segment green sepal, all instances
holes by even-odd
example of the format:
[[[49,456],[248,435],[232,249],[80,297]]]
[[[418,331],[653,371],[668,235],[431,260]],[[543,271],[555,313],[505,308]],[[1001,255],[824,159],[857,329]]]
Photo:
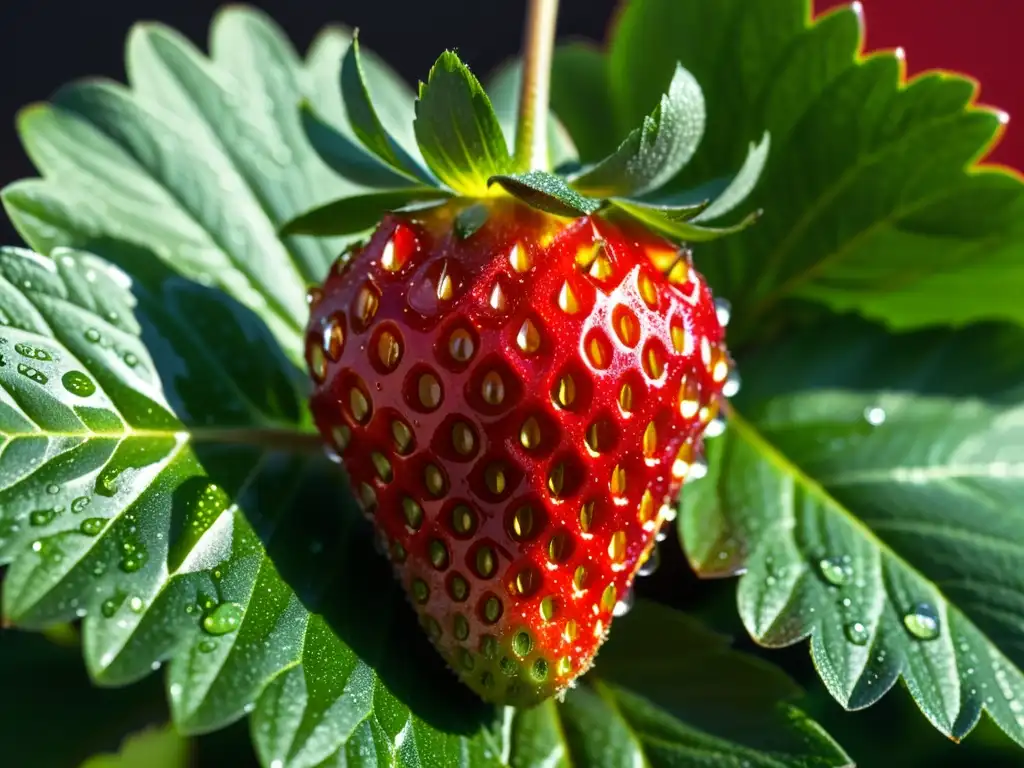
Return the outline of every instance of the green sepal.
[[[497,183],[510,194],[534,208],[559,216],[574,217],[589,215],[601,210],[606,204],[602,201],[582,195],[570,187],[564,179],[554,174],[542,171],[531,171],[520,174],[492,176],[488,181],[488,186]]]
[[[318,115],[312,105],[304,100],[300,106],[300,120],[306,137],[319,157],[333,170],[350,181],[374,188],[391,189],[416,185],[417,181],[402,173],[395,171],[392,166],[382,162]]]
[[[368,86],[359,51],[358,30],[356,30],[343,60],[340,77],[342,94],[351,127],[358,138],[368,150],[398,172],[419,183],[434,186],[436,181],[391,135],[383,125],[374,106]]]
[[[706,117],[704,99],[700,86],[692,75],[678,64],[667,91],[654,111],[644,119],[642,126],[632,131],[626,139],[613,154],[571,179],[574,187],[584,193],[599,197],[632,197],[644,195],[657,189],[675,177],[694,155],[703,135]]]
[[[313,209],[288,222],[280,231],[280,236],[299,235],[309,235],[326,236],[355,234],[373,228],[385,214],[414,202],[443,199],[451,196],[450,192],[438,188],[412,187],[393,190],[385,190],[339,199]]]
[[[426,84],[421,82],[414,126],[416,137],[424,160],[439,179],[461,195],[472,197],[485,197],[490,177],[508,172],[512,163],[502,130],[489,98],[478,80],[453,52],[445,51],[432,68]]]
[[[736,224],[725,227],[709,227],[691,223],[690,219],[696,219],[694,212],[695,205],[674,207],[653,205],[614,197],[610,202],[616,207],[664,235],[677,240],[688,242],[706,242],[742,231],[754,223],[761,214],[760,210],[752,213]]]
[[[714,198],[710,206],[696,217],[694,221],[706,221],[718,218],[733,210],[749,197],[758,183],[768,160],[770,148],[770,136],[766,131],[759,142],[750,142],[747,156],[740,169],[719,195]]]
[[[468,239],[487,223],[490,213],[489,207],[483,204],[473,204],[463,209],[455,216],[454,223],[455,234],[462,240]]]

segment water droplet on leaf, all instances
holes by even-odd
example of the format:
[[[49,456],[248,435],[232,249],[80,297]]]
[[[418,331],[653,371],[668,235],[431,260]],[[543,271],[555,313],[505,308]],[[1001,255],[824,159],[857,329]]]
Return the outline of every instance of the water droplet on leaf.
[[[863,646],[867,644],[870,638],[870,634],[868,629],[862,622],[852,622],[845,625],[844,632],[848,640],[855,645],[859,646]]]
[[[95,393],[96,387],[92,380],[83,372],[73,370],[66,373],[61,377],[61,382],[65,389],[75,395],[81,397],[88,397]]]
[[[916,638],[922,640],[934,640],[940,635],[940,623],[937,611],[931,604],[922,602],[914,606],[912,610],[903,617],[903,622],[907,630]]]
[[[869,407],[864,409],[864,419],[872,426],[879,426],[885,422],[887,417],[886,411],[882,408],[877,406]]]
[[[29,519],[30,525],[37,527],[45,526],[51,523],[57,516],[57,511],[54,509],[41,509],[30,512]]]
[[[102,531],[106,523],[105,518],[90,518],[82,521],[79,529],[81,533],[90,536],[96,536]]]
[[[112,618],[119,610],[125,599],[125,595],[119,593],[110,598],[106,599],[101,605],[101,614],[106,618]]]
[[[52,355],[44,349],[25,343],[19,343],[15,345],[15,351],[27,358],[42,361],[52,361]]]
[[[37,369],[23,364],[17,364],[17,372],[32,381],[41,385],[45,385],[48,381],[48,377]]]
[[[211,613],[204,618],[202,624],[204,631],[212,635],[218,636],[228,634],[237,630],[244,614],[243,608],[235,603],[221,603]]]
[[[825,581],[834,586],[842,586],[846,584],[852,575],[852,569],[844,558],[834,557],[821,559],[818,564],[819,570],[822,577]]]

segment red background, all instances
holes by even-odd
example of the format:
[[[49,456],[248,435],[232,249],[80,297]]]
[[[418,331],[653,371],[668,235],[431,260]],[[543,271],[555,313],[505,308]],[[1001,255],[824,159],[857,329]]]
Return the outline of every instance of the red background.
[[[890,49],[899,46],[905,50],[908,75],[931,69],[954,70],[969,75],[982,83],[978,103],[997,107],[1009,113],[1011,120],[1001,141],[989,157],[990,162],[999,162],[1024,171],[1024,0],[862,0],[867,32],[867,50]],[[849,0],[815,0],[818,11],[848,4]]]

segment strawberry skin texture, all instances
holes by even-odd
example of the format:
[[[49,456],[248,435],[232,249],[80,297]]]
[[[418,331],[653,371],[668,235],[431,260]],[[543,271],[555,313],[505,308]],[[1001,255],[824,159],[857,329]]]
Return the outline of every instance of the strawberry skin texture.
[[[702,453],[701,435],[716,414],[731,364],[711,293],[684,251],[637,225],[590,217],[563,220],[499,198],[483,227],[464,239],[455,230],[458,203],[386,217],[363,249],[335,265],[322,288],[311,290],[306,355],[314,386],[311,411],[326,442],[340,455],[356,496],[372,521],[427,634],[460,679],[487,701],[528,707],[562,691],[589,668],[610,627],[617,602],[625,597],[688,470]]]

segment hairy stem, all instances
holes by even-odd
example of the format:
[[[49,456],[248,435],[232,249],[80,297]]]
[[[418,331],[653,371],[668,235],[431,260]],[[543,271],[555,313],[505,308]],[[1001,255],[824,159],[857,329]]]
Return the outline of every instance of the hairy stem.
[[[515,163],[517,171],[548,170],[547,118],[550,94],[550,82],[559,0],[530,0],[524,37],[523,52],[523,69],[515,143]]]

